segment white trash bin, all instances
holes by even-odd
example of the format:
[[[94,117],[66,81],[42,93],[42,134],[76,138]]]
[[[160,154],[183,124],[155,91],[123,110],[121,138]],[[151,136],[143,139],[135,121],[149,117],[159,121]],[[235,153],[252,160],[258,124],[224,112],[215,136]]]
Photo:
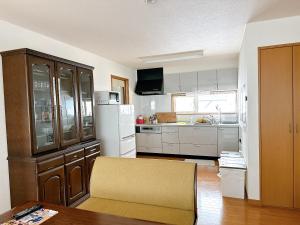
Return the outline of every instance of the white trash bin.
[[[229,197],[243,199],[245,198],[245,185],[246,169],[230,168],[220,168],[220,172],[221,184],[222,195],[225,197]]]

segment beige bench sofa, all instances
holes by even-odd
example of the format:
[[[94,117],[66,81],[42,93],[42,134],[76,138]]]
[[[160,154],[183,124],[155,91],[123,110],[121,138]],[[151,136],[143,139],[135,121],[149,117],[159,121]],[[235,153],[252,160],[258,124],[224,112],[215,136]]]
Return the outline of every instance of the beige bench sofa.
[[[98,212],[138,219],[178,225],[192,225],[196,223],[197,216],[196,197],[196,164],[170,160],[146,159],[136,159],[118,158],[98,157],[95,162],[91,177],[90,186],[91,197],[84,202],[77,208]]]

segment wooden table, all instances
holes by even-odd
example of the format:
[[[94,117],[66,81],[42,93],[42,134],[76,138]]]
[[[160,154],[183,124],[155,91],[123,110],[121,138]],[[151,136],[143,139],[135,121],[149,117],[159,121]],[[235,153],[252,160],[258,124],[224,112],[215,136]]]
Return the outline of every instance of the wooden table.
[[[57,211],[59,213],[48,220],[41,224],[46,225],[103,225],[158,225],[162,223],[151,222],[128,218],[115,216],[106,214],[92,212],[84,210],[73,208],[69,208],[61,206],[45,203],[40,203],[47,209],[51,209]],[[26,208],[31,207],[38,202],[30,202],[15,208],[7,212],[0,216],[0,223],[6,222],[11,219],[14,214]]]

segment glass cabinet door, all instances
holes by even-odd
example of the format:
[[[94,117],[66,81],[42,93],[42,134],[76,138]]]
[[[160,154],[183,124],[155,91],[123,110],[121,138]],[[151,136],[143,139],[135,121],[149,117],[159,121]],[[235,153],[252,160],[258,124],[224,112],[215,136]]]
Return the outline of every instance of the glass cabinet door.
[[[81,139],[84,140],[95,138],[94,116],[93,101],[93,74],[91,70],[89,70],[80,68],[78,69],[79,81],[80,105],[81,109]]]
[[[59,92],[60,114],[60,129],[61,145],[64,146],[80,142],[79,133],[78,120],[77,111],[78,113],[77,106],[77,100],[76,77],[76,71],[75,67],[66,64],[58,63],[57,66],[57,71]]]
[[[37,153],[57,148],[58,146],[57,128],[56,111],[55,88],[55,82],[53,74],[54,72],[54,62],[43,59],[36,57],[30,56],[28,57],[29,67],[29,72],[31,80],[32,98],[32,107],[33,111],[32,116],[34,125],[33,134],[34,145],[33,152]]]

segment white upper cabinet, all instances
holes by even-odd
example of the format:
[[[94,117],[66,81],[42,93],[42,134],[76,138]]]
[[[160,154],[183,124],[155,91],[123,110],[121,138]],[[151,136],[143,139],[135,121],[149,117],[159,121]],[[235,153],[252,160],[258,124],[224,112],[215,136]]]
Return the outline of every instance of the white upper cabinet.
[[[217,90],[218,85],[217,84],[217,71],[215,70],[210,70],[206,71],[199,71],[198,74],[198,91],[206,91]]]
[[[236,68],[232,68],[228,69],[223,69],[217,70],[217,76],[218,86],[218,90],[233,90],[238,89],[238,69]]]
[[[176,93],[180,92],[180,77],[179,73],[174,73],[176,74],[164,74],[164,93]]]
[[[181,92],[192,92],[197,90],[197,72],[189,72],[187,73],[180,73],[180,84]]]
[[[238,68],[231,68],[227,69],[211,70],[195,72],[180,73],[168,74],[164,74],[164,93],[174,93],[185,92],[185,93],[197,91],[203,91],[226,90],[234,90],[238,89]]]

